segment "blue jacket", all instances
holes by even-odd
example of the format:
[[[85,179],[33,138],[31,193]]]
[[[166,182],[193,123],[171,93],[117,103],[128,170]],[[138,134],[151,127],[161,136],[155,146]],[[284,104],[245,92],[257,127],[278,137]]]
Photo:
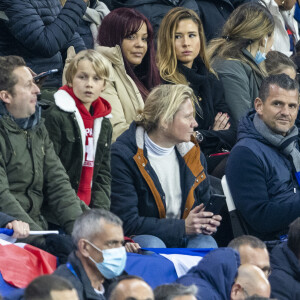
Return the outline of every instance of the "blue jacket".
[[[179,162],[182,194],[181,215],[181,219],[166,219],[166,206],[164,193],[157,176],[155,172],[148,161],[146,149],[144,149],[144,130],[133,122],[128,130],[123,133],[112,146],[111,155],[112,188],[111,201],[111,211],[118,215],[124,222],[123,226],[126,236],[148,234],[156,236],[163,240],[168,247],[177,247],[182,244],[182,239],[185,235],[185,219],[193,207],[209,200],[210,196],[209,180],[207,179],[206,168],[206,162],[204,156],[200,151],[198,144],[191,143],[183,143],[176,146],[177,155]],[[187,148],[189,149],[182,157],[182,154]]]
[[[0,11],[4,11],[9,20],[0,19],[0,56],[13,55],[23,56],[28,66],[37,74],[55,68],[60,70],[60,72],[47,80],[46,86],[61,87],[61,79],[64,62],[63,56],[66,52],[67,48],[72,45],[75,47],[76,52],[85,49],[85,45],[79,35],[75,32],[81,19],[85,12],[86,8],[86,3],[82,0],[68,0],[62,9],[59,0],[2,0],[0,6]]]
[[[234,147],[229,157],[226,170],[227,179],[236,207],[240,212],[248,225],[250,233],[264,240],[276,239],[279,235],[287,232],[288,226],[295,219],[300,216],[300,190],[295,178],[291,161],[276,148],[269,143],[258,133],[253,124],[254,110],[245,117],[241,119],[238,131],[238,142]]]
[[[230,299],[231,288],[237,275],[239,264],[240,266],[240,258],[238,253],[234,250],[230,248],[219,248],[208,253],[198,264],[198,265],[190,269],[187,274],[177,279],[176,282],[187,286],[194,284],[197,286],[198,290],[197,295],[197,299],[202,300],[226,300]]]
[[[272,293],[272,297],[282,300],[296,300],[300,299],[300,263],[298,259],[294,253],[290,250],[286,242],[280,244],[274,248],[271,254],[270,259],[272,272],[269,279],[271,285]]]

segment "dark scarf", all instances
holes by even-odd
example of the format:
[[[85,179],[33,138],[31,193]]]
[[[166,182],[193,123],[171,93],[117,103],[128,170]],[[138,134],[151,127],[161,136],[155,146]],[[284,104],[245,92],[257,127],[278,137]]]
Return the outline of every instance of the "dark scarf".
[[[300,187],[300,153],[297,148],[298,134],[298,128],[294,125],[288,132],[286,136],[274,133],[259,117],[256,112],[253,120],[254,126],[259,133],[271,144],[277,148],[278,148],[280,152],[284,154],[287,158],[291,158],[292,160],[295,171],[295,175]]]
[[[9,116],[9,118],[15,122],[19,127],[25,130],[26,130],[30,129],[34,127],[40,122],[41,116],[41,109],[37,103],[35,113],[30,116],[31,117],[23,118],[16,118],[9,113],[4,102],[2,101],[0,101],[0,118],[4,116],[5,115]]]

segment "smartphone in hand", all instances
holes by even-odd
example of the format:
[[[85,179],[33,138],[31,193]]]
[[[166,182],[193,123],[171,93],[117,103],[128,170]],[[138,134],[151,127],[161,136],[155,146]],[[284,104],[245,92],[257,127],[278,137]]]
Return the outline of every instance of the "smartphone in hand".
[[[211,212],[215,215],[219,215],[221,211],[221,210],[226,204],[226,197],[223,195],[216,194],[212,194],[209,201],[208,202],[205,207],[205,211],[207,211]]]
[[[42,79],[54,73],[58,72],[58,69],[54,69],[44,72],[41,73],[33,77],[34,80],[36,84],[40,82],[41,80]]]

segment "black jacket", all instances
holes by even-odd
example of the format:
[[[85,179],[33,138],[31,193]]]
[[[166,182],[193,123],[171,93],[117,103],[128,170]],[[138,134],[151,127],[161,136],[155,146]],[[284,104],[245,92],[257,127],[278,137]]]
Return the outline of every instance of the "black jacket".
[[[175,7],[185,7],[194,10],[199,15],[198,8],[195,0],[146,0],[142,1],[138,0],[111,0],[113,8],[126,7],[135,9],[140,12],[148,18],[153,27],[155,35],[157,34],[160,24],[163,18],[168,12],[170,10]]]
[[[196,120],[199,126],[195,129],[201,132],[204,138],[203,142],[201,144],[201,149],[206,156],[213,153],[221,152],[222,148],[230,150],[236,142],[236,128],[230,117],[229,121],[231,125],[228,130],[215,131],[210,129],[213,127],[215,117],[218,112],[226,113],[230,116],[230,111],[225,101],[222,83],[217,79],[215,75],[209,72],[200,58],[196,58],[194,62],[193,67],[190,69],[179,63],[178,68],[179,72],[185,76],[199,101],[200,107],[196,104]]]
[[[97,294],[92,286],[90,281],[80,261],[76,255],[74,250],[69,256],[67,264],[61,265],[58,268],[54,273],[54,275],[60,276],[70,281],[78,292],[79,298],[81,300],[105,300],[105,297],[103,295]]]
[[[85,49],[85,45],[79,35],[75,32],[81,19],[85,12],[86,8],[86,3],[82,0],[68,0],[62,9],[59,0],[2,0],[0,4],[0,11],[4,11],[8,19],[0,19],[0,56],[13,55],[17,55],[23,57],[30,68],[38,74],[51,69],[59,69],[60,71],[48,79],[44,86],[60,87],[62,73],[66,51],[69,46],[74,46],[77,52]]]

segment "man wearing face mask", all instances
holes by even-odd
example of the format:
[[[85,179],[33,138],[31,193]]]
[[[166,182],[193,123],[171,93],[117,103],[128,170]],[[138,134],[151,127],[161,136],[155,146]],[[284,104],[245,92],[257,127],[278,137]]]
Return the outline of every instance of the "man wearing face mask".
[[[67,264],[61,266],[56,270],[54,274],[68,279],[74,286],[78,293],[80,300],[99,299],[105,299],[104,295],[112,279],[120,275],[124,270],[126,262],[126,252],[123,246],[124,239],[122,225],[122,221],[115,215],[108,211],[100,209],[92,209],[82,214],[75,222],[72,234],[74,246],[74,251],[69,255]]]

